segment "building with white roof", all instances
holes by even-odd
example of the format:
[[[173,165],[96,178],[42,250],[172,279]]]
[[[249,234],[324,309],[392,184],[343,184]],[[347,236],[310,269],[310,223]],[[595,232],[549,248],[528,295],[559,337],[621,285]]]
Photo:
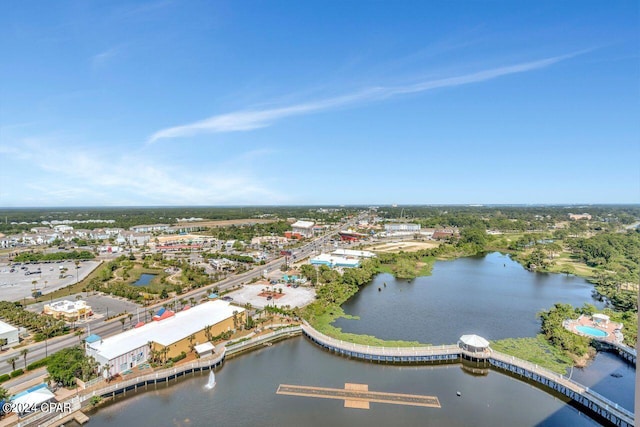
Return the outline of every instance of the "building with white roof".
[[[99,364],[105,376],[112,376],[138,365],[150,359],[153,354],[159,355],[164,360],[177,356],[182,352],[188,352],[197,345],[209,342],[212,337],[235,328],[238,322],[244,322],[244,308],[232,306],[227,301],[213,300],[182,311],[162,320],[151,322],[147,324],[104,339],[94,339],[86,343],[86,355],[94,357]]]
[[[336,256],[348,257],[363,258],[372,258],[377,257],[375,253],[368,251],[353,250],[345,249],[338,249],[331,253]]]
[[[420,224],[406,223],[389,223],[384,225],[385,231],[388,233],[419,233],[421,228]]]
[[[313,228],[315,224],[313,221],[298,221],[292,224],[292,233],[296,234],[296,233],[300,235],[305,238],[312,237],[314,233]]]
[[[339,267],[354,268],[360,266],[360,260],[353,258],[347,258],[339,256],[335,256],[330,254],[325,254],[323,253],[311,259],[310,262],[313,265],[325,265],[332,268],[335,267]]]
[[[90,306],[86,304],[86,302],[81,300],[75,301],[64,300],[58,301],[49,304],[45,304],[43,310],[44,314],[49,315],[57,319],[63,319],[69,321],[74,321],[84,319],[93,314]]]
[[[0,339],[7,339],[7,345],[11,345],[19,343],[19,329],[11,325],[0,320]]]

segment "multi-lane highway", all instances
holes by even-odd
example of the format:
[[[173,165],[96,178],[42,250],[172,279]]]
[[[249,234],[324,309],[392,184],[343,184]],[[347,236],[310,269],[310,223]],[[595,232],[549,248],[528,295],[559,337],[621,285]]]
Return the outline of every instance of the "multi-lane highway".
[[[258,266],[251,270],[198,289],[182,294],[180,298],[188,299],[192,297],[198,300],[210,294],[212,289],[216,287],[221,291],[227,290],[248,282],[254,278],[262,276],[265,269],[271,271],[280,267],[285,261],[285,257],[280,257],[262,265]],[[28,346],[27,364],[44,358],[46,354],[51,354],[63,348],[70,347],[79,343],[80,339],[85,338],[86,334],[78,338],[73,335],[53,338],[46,341]],[[360,220],[366,217],[367,213],[363,213],[331,229],[324,234],[311,241],[303,246],[292,251],[292,261],[298,261],[312,255],[323,246],[344,227],[349,227],[354,225]],[[122,324],[116,319],[106,322],[100,318],[87,323],[85,330],[103,337],[107,337],[122,332]],[[20,353],[21,348],[16,350],[8,349],[0,353],[0,374],[11,372],[12,366],[6,362],[9,358],[18,357],[16,368],[24,368],[24,360]],[[145,307],[145,310],[162,307],[162,302],[153,306]]]

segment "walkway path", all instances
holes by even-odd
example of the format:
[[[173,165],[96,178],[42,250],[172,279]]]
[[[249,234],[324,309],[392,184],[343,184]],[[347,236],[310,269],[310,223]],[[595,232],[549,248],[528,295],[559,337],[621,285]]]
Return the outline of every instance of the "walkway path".
[[[551,389],[568,397],[616,426],[630,427],[634,425],[634,414],[617,404],[584,386],[568,378],[537,365],[515,357],[489,349],[481,353],[474,353],[463,350],[456,345],[451,345],[416,347],[386,347],[368,346],[341,341],[324,335],[306,323],[302,325],[303,334],[313,342],[329,350],[346,356],[370,361],[398,363],[412,363],[450,361],[459,361],[463,358],[478,361],[485,361],[495,368],[507,371],[525,380],[533,381],[542,385],[545,390]]]

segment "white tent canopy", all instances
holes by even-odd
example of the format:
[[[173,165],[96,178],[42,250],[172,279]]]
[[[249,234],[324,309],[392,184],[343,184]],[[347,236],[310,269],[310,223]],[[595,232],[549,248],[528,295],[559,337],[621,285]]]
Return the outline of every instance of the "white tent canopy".
[[[469,335],[463,335],[459,341],[464,345],[473,347],[478,348],[489,348],[489,342],[484,338],[474,334]]]
[[[37,407],[43,403],[55,399],[55,396],[52,392],[45,388],[41,388],[34,391],[16,398],[13,402],[18,407],[29,407],[33,408]]]
[[[593,320],[594,319],[596,319],[604,321],[609,321],[610,319],[611,318],[607,315],[600,313],[596,313],[592,315]]]

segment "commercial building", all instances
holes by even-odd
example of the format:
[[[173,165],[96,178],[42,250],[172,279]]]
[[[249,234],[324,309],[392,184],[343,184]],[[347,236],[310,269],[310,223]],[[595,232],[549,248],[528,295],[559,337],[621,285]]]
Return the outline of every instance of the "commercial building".
[[[76,321],[81,319],[85,319],[92,314],[91,306],[87,305],[85,301],[80,300],[76,301],[63,300],[47,304],[45,304],[43,310],[44,314],[49,315],[57,319],[62,319],[68,321]]]
[[[147,361],[152,354],[160,354],[163,359],[171,358],[179,355],[183,352],[189,352],[193,346],[209,342],[209,337],[215,336],[235,328],[238,322],[244,322],[245,316],[245,311],[242,307],[231,306],[227,301],[215,300],[206,302],[191,308],[181,311],[170,317],[159,316],[160,320],[151,322],[147,324],[104,339],[92,336],[86,340],[86,355],[94,357],[99,364],[105,376],[112,376],[127,370]]]
[[[410,233],[419,233],[421,228],[420,224],[404,223],[391,223],[383,225],[387,233],[397,233],[401,232]]]
[[[339,256],[335,256],[330,254],[324,254],[324,253],[315,257],[310,260],[310,264],[315,265],[325,265],[331,267],[331,268],[336,267],[354,268],[360,266],[360,260],[353,258],[347,258]]]
[[[0,339],[7,339],[7,345],[11,345],[19,343],[19,329],[7,323],[0,321]]]
[[[372,258],[377,257],[375,253],[368,251],[355,250],[343,249],[338,249],[331,253],[333,254],[331,255],[343,257],[367,258]]]
[[[313,237],[314,233],[313,228],[315,224],[313,221],[298,221],[292,224],[292,233],[294,236],[297,234],[305,238]]]

